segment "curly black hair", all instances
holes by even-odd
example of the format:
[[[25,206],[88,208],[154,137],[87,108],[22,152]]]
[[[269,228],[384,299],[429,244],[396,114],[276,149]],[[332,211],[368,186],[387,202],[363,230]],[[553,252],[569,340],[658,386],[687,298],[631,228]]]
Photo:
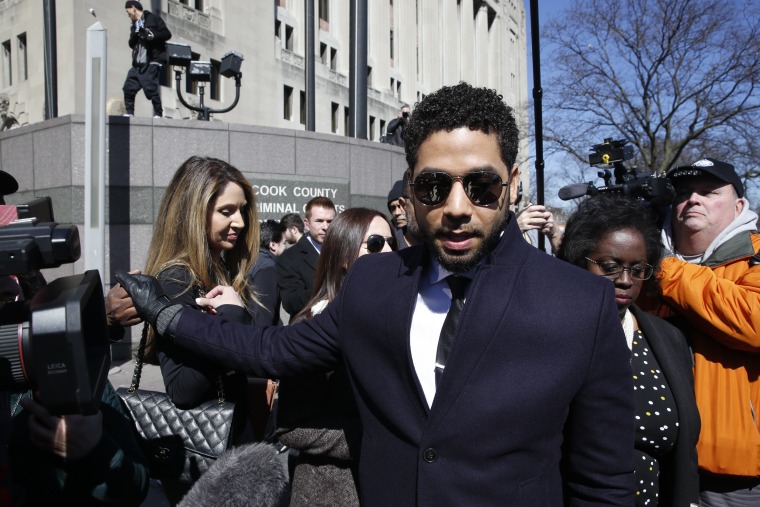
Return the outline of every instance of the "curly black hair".
[[[415,105],[414,113],[402,134],[405,143],[406,159],[410,172],[416,166],[419,147],[431,134],[442,131],[451,131],[458,128],[465,127],[488,134],[493,133],[497,135],[502,160],[510,171],[517,157],[519,132],[516,123],[513,110],[503,102],[503,97],[493,90],[485,88],[476,88],[463,81],[454,86],[446,86],[429,95]]]
[[[597,247],[599,241],[608,233],[623,229],[632,229],[641,233],[644,239],[647,253],[647,263],[658,269],[663,253],[663,248],[656,213],[644,203],[619,194],[600,194],[583,201],[568,220],[557,257],[585,269],[588,265],[585,257]]]

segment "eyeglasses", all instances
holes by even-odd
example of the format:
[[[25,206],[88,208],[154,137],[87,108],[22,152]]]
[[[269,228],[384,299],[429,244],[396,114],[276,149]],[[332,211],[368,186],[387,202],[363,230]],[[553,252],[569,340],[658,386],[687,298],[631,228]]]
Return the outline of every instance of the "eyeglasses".
[[[504,183],[498,174],[491,172],[473,172],[463,176],[453,176],[444,172],[427,172],[419,175],[409,184],[413,191],[416,198],[423,204],[427,206],[437,206],[446,200],[452,189],[454,181],[460,181],[467,196],[474,205],[481,206],[487,206],[497,201],[501,195],[503,187],[510,183]]]
[[[648,280],[652,275],[654,270],[653,266],[646,264],[641,265],[641,264],[629,267],[625,267],[613,261],[601,262],[585,257],[586,260],[595,264],[600,268],[604,276],[613,280],[617,279],[624,271],[628,271],[631,277],[638,280]]]
[[[362,243],[366,245],[367,251],[370,253],[377,253],[382,251],[386,242],[392,250],[396,250],[396,239],[393,237],[385,237],[381,235],[369,235],[367,240]]]

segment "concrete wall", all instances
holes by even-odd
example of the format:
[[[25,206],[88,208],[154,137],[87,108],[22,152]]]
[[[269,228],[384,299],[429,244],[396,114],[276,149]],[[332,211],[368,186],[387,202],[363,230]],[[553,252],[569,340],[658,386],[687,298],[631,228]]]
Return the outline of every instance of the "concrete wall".
[[[190,120],[109,117],[106,132],[106,273],[102,275],[107,289],[116,269],[143,268],[160,200],[175,170],[191,155],[213,156],[228,161],[241,170],[257,189],[260,219],[279,218],[286,212],[297,212],[303,216],[303,205],[315,195],[328,195],[340,210],[356,206],[372,207],[387,212],[386,196],[394,181],[401,178],[406,168],[403,150],[393,146],[340,136],[274,128]],[[84,117],[76,115],[63,117],[0,133],[0,169],[13,175],[19,182],[18,192],[5,198],[8,204],[22,203],[41,196],[51,196],[56,222],[78,224],[81,235],[84,222],[84,146],[85,132]],[[83,272],[84,264],[81,259],[75,263],[43,271],[48,280]]]

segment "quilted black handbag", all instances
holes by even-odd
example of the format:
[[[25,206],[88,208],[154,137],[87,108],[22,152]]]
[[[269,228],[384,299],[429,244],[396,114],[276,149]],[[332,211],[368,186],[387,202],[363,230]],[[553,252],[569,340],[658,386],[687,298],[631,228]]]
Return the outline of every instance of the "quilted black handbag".
[[[192,409],[184,410],[177,408],[166,393],[139,389],[148,324],[145,323],[135,363],[133,378],[129,388],[120,387],[117,392],[135,424],[136,435],[149,466],[151,477],[161,480],[165,487],[180,498],[228,447],[232,433],[235,410],[235,403],[224,398],[222,378],[218,378],[218,399],[208,401]]]

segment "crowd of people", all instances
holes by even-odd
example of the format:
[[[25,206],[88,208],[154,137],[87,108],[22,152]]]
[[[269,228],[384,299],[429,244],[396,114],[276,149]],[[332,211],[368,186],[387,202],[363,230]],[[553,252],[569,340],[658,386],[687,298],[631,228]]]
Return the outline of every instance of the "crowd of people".
[[[387,211],[349,206],[338,215],[331,199],[317,196],[305,205],[303,218],[295,214],[259,222],[253,185],[233,166],[215,158],[192,156],[179,167],[165,192],[143,271],[120,272],[105,301],[114,338],[118,329],[144,322],[149,326],[148,357],[159,364],[167,393],[178,408],[191,408],[225,393],[249,414],[236,429],[230,454],[257,440],[271,443],[292,456],[289,505],[445,505],[449,504],[735,506],[760,505],[760,361],[760,234],[734,166],[708,157],[666,173],[677,194],[665,217],[644,202],[611,192],[584,199],[562,229],[549,209],[531,204],[516,213],[518,132],[513,111],[495,91],[461,84],[441,88],[416,104],[414,115],[399,115],[408,172],[388,190]],[[64,492],[74,504],[139,504],[145,496],[148,470],[129,430],[128,418],[107,385],[100,415],[51,417],[32,393],[9,398],[13,437],[7,473],[26,499]],[[216,472],[213,479],[232,490],[242,474]],[[531,230],[548,237],[551,255],[532,247]],[[29,489],[30,473],[52,485],[50,490]],[[177,504],[188,491],[166,485],[168,499]],[[258,407],[251,400],[264,388],[267,402]],[[285,326],[279,309],[290,314]]]

